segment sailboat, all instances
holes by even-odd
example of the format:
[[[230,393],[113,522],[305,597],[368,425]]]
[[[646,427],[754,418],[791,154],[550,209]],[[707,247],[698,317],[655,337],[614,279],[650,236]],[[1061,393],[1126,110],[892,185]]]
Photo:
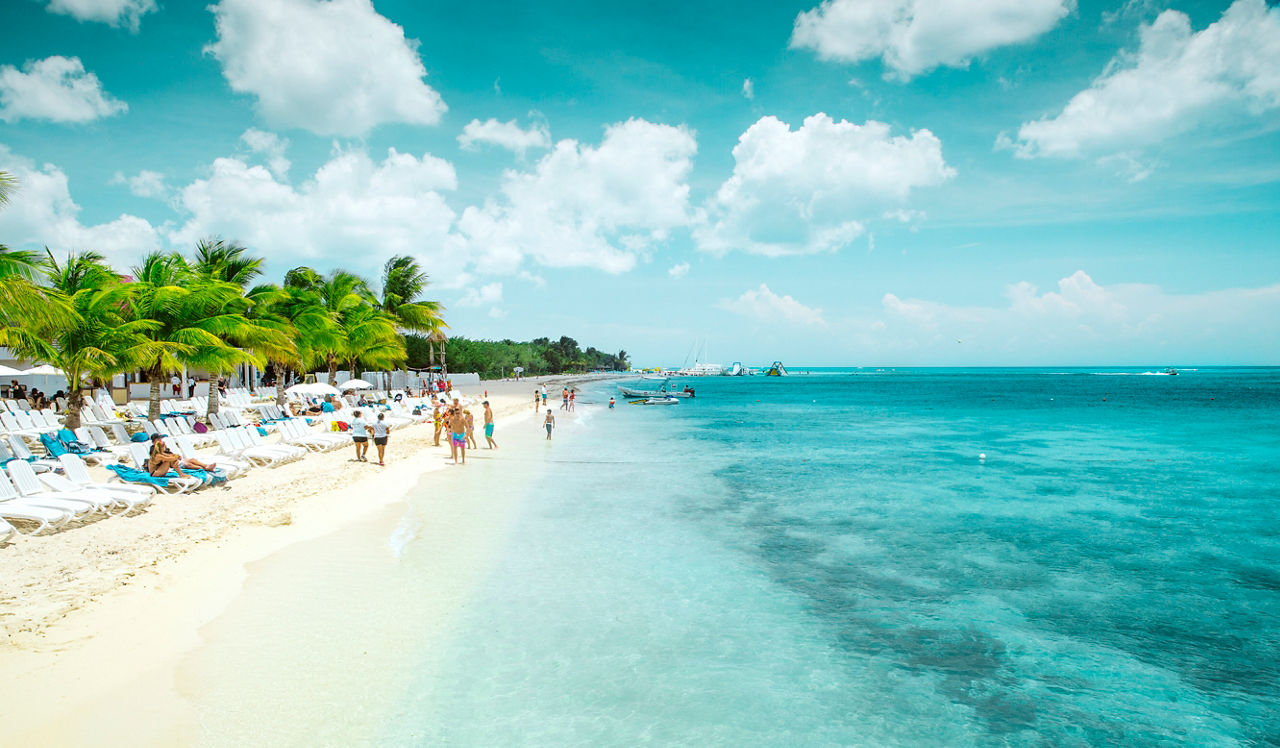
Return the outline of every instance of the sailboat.
[[[680,370],[678,374],[682,376],[719,376],[725,374],[725,369],[723,365],[707,362],[707,339],[704,337],[700,347],[695,343],[694,365]]]

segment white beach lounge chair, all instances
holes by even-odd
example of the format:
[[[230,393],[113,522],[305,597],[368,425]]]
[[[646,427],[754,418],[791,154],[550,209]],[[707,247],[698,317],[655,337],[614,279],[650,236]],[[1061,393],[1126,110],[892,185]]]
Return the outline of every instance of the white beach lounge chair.
[[[157,491],[156,487],[151,485],[125,483],[107,484],[93,481],[84,464],[77,456],[68,454],[59,458],[63,465],[65,479],[77,486],[91,490],[106,490],[115,495],[119,500],[129,504],[130,509],[140,508],[150,503]]]
[[[29,504],[69,512],[76,518],[82,518],[97,513],[106,513],[106,505],[92,497],[51,492],[44,488],[29,465],[20,461],[14,461],[5,466],[9,486],[15,489],[23,501]]]
[[[216,463],[217,467],[225,470],[229,477],[236,477],[248,471],[252,466],[252,462],[242,458],[240,459],[226,454],[200,455],[193,441],[187,435],[179,435],[166,440],[172,449],[185,458],[193,458]]]

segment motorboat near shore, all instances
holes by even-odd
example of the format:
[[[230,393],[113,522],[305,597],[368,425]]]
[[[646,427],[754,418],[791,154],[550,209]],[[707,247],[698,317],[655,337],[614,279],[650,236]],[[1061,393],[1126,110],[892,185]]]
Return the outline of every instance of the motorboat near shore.
[[[643,400],[631,401],[631,404],[652,405],[674,405],[679,404],[679,400],[677,398],[668,396],[669,397],[649,398]]]
[[[618,388],[622,395],[629,397],[662,398],[691,398],[695,396],[695,389],[686,385],[682,390],[668,390],[665,385],[657,390],[648,390],[625,387],[619,384]]]

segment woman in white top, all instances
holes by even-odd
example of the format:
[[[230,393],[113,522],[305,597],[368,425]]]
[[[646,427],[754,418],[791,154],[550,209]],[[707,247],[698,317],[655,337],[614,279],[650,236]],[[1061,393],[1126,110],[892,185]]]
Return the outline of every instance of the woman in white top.
[[[357,461],[367,461],[369,426],[367,422],[362,418],[361,411],[355,410],[349,423],[351,433],[355,448]]]
[[[374,443],[377,449],[379,460],[378,465],[384,465],[384,455],[386,446],[388,439],[389,428],[385,420],[385,414],[379,413],[376,421],[371,424],[371,427]]]

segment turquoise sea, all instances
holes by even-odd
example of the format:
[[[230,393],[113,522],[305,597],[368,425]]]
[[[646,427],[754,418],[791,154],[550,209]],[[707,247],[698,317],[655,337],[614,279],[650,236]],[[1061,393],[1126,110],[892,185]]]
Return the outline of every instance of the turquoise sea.
[[[416,681],[397,706],[384,741],[458,745],[1280,745],[1280,369],[1201,368],[1166,377],[1154,369],[824,369],[782,378],[697,379],[697,397],[675,407],[603,406],[614,385],[589,385],[574,425],[547,446],[550,469],[533,477],[506,544],[444,647],[414,654]]]

